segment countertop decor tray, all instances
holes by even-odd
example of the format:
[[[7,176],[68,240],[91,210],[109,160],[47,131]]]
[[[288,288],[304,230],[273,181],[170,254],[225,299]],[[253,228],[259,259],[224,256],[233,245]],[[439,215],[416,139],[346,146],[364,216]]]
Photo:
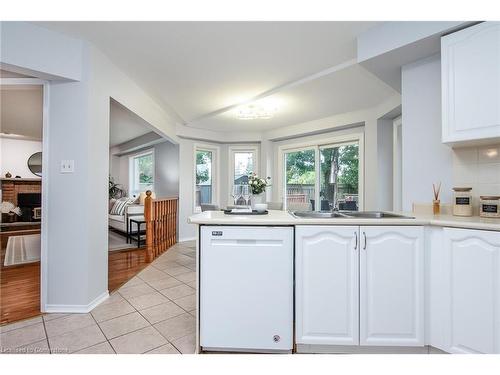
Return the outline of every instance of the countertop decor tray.
[[[224,210],[224,214],[231,215],[267,215],[269,212],[267,210],[262,212],[258,212],[257,210],[252,210],[252,212],[232,212],[232,210]]]

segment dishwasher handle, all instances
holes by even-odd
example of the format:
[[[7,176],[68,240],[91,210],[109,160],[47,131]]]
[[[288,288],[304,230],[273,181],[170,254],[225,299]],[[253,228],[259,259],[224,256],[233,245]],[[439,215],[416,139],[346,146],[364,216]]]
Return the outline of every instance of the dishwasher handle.
[[[259,247],[264,246],[281,246],[284,244],[284,240],[266,239],[224,239],[219,238],[215,239],[211,239],[211,246],[239,246],[244,247],[251,246],[255,246]]]

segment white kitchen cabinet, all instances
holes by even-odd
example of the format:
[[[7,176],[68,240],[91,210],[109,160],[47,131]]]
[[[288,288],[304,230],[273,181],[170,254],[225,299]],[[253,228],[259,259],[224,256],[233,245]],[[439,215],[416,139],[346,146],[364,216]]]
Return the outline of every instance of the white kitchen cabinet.
[[[358,273],[359,269],[358,260],[358,226],[296,226],[296,343],[301,344],[346,345],[358,345],[359,341],[358,324]]]
[[[424,227],[396,226],[366,226],[360,228],[361,247],[360,252],[360,345],[373,346],[424,346]]]
[[[441,42],[442,86],[442,142],[447,143],[462,143],[466,141],[493,140],[500,137],[500,22],[484,22],[442,37]]]
[[[424,227],[408,226],[296,226],[296,344],[384,346],[424,346]]]
[[[493,353],[500,354],[500,232],[444,228],[444,247],[442,287],[440,294],[444,301],[444,311],[433,312],[443,317],[444,347],[440,348],[452,353]]]

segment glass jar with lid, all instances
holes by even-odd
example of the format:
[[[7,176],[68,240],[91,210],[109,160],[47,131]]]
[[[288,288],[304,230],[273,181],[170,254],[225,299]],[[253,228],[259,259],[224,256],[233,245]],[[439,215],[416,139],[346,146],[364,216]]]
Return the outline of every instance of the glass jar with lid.
[[[472,187],[454,187],[453,190],[454,191],[453,198],[454,199],[453,206],[453,215],[458,216],[473,216],[472,197]]]
[[[484,217],[493,218],[500,218],[500,196],[480,196],[480,216]]]

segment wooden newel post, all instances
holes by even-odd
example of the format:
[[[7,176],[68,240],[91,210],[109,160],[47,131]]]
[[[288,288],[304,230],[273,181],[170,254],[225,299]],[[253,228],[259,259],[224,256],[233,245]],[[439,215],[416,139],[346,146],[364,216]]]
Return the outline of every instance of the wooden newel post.
[[[153,194],[149,189],[146,193],[146,196],[144,204],[144,215],[146,223],[146,262],[150,262],[154,259],[153,254],[153,224],[154,226],[153,219],[152,214],[153,216],[152,208],[153,204],[153,200],[151,196]]]

